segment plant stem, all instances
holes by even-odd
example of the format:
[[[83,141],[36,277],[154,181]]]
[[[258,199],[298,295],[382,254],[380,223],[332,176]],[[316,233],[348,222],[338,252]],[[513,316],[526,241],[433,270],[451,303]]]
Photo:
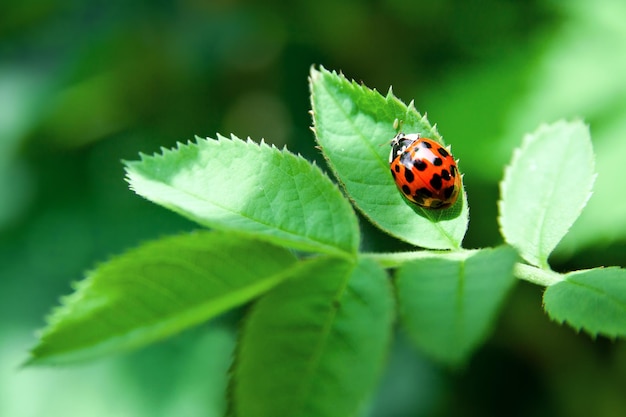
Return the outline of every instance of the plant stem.
[[[547,269],[543,269],[528,265],[527,264],[517,263],[514,268],[514,275],[518,278],[534,284],[547,287],[564,280],[564,276],[556,272]]]
[[[396,268],[409,261],[437,257],[450,259],[463,260],[470,256],[475,250],[443,251],[423,250],[422,251],[387,253],[365,253],[361,255],[375,261],[385,268]]]
[[[365,253],[361,255],[375,261],[385,268],[396,268],[407,262],[415,260],[437,257],[458,260],[464,260],[475,252],[475,250],[447,251],[426,251],[401,252],[393,253]],[[521,263],[516,263],[513,272],[516,278],[538,285],[546,287],[557,283],[564,280],[564,276],[551,270],[537,267]]]

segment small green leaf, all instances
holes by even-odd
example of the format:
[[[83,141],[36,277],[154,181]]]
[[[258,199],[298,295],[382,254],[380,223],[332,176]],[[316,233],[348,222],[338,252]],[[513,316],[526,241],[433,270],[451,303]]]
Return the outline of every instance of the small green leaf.
[[[144,197],[203,225],[222,230],[233,230],[254,235],[278,244],[303,250],[339,254],[353,254],[358,247],[359,235],[357,219],[350,205],[338,189],[322,171],[301,157],[265,144],[257,144],[249,140],[245,142],[234,137],[230,140],[220,136],[216,140],[197,139],[197,143],[182,145],[173,150],[164,150],[162,155],[143,157],[141,161],[127,163],[127,177],[132,189]]]
[[[461,259],[457,256],[440,256],[408,262],[398,269],[396,277],[397,296],[401,320],[409,335],[416,345],[429,355],[439,361],[453,365],[462,364],[487,336],[495,320],[497,312],[505,297],[515,281],[512,272],[516,257],[516,252],[509,247],[501,247],[494,249],[485,249],[474,252],[467,252],[466,259]]]
[[[555,250],[565,257],[571,256],[576,253],[583,253],[585,249],[598,250],[598,248],[607,248],[617,243],[626,241],[626,199],[621,197],[621,189],[615,189],[619,184],[626,184],[626,171],[624,167],[624,156],[626,152],[626,92],[625,89],[622,107],[623,118],[616,115],[615,120],[594,128],[594,152],[596,157],[597,177],[593,189],[593,195],[579,217],[565,237],[559,244]],[[623,63],[626,64],[626,55]]]
[[[511,165],[507,167],[501,186],[501,201],[499,202],[501,231],[506,241],[517,249],[525,260],[534,265],[547,269],[549,255],[577,218],[590,196],[595,177],[593,151],[588,127],[579,121],[569,123],[561,121],[550,125],[543,125],[535,132],[526,136],[521,148],[515,151]]]
[[[594,337],[599,334],[611,337],[626,337],[626,270],[614,267],[607,268],[578,271],[567,274],[564,280],[548,287],[543,295],[544,308],[552,319],[561,323],[565,322],[577,330],[583,329]]]
[[[255,304],[243,327],[232,383],[234,415],[249,417],[342,417],[355,415],[377,380],[390,341],[393,315],[393,299],[390,286],[384,271],[371,260],[362,260],[357,265],[336,259],[318,258],[308,271],[276,287]]]
[[[239,236],[213,232],[203,232],[172,237],[145,244],[99,266],[77,285],[75,293],[64,299],[61,307],[54,311],[41,335],[39,343],[32,351],[31,363],[64,363],[91,358],[144,345],[166,337],[197,324],[250,300],[287,278],[291,266],[297,265],[295,257],[287,250],[261,241],[243,239]]]
[[[311,71],[310,84],[315,133],[324,155],[333,171],[355,204],[373,223],[386,232],[400,239],[418,246],[435,249],[458,249],[467,229],[468,217],[467,203],[463,192],[454,207],[444,210],[434,210],[418,208],[405,201],[395,185],[389,170],[388,156],[390,151],[390,142],[397,132],[394,128],[396,118],[401,124],[401,130],[407,133],[418,133],[442,143],[442,138],[426,118],[420,115],[411,104],[407,106],[399,100],[390,91],[385,98],[376,91],[349,81],[344,76],[322,69]]]

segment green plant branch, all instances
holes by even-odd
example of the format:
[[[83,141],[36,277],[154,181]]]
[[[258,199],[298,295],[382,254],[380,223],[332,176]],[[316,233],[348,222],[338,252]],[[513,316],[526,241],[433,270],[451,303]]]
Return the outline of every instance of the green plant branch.
[[[534,284],[546,287],[548,287],[564,280],[564,276],[563,275],[548,269],[544,269],[520,263],[517,263],[514,268],[514,274],[516,278],[527,281]]]
[[[431,250],[426,250],[406,252],[384,253],[362,253],[361,256],[375,261],[384,268],[395,268],[400,266],[409,261],[421,259],[426,259],[436,257],[440,257],[448,259],[463,260],[470,256],[477,251],[475,250],[466,250],[462,249],[457,251],[447,251],[443,250],[439,251]]]
[[[439,257],[454,260],[463,260],[479,251],[475,250],[447,251],[436,251],[424,250],[422,251],[387,253],[362,253],[363,257],[371,259],[375,261],[384,268],[396,268],[409,261]],[[563,275],[553,271],[536,267],[521,263],[516,263],[513,270],[514,276],[518,279],[542,286],[547,287],[557,283],[564,279]]]

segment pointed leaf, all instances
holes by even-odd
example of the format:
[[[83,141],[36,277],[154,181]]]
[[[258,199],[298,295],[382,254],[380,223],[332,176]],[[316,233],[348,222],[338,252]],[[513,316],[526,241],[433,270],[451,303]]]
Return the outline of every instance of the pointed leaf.
[[[376,225],[389,234],[415,245],[435,249],[459,248],[467,228],[468,216],[467,202],[463,192],[454,207],[444,210],[421,209],[405,201],[397,189],[389,170],[388,156],[390,151],[390,142],[397,132],[394,128],[396,118],[402,123],[401,130],[407,133],[418,133],[442,143],[441,137],[427,119],[419,114],[412,105],[407,106],[390,93],[385,98],[376,91],[349,81],[344,76],[322,69],[312,70],[310,80],[311,96],[316,137],[331,168],[358,208]]]
[[[475,252],[468,252],[465,259],[455,256],[440,256],[408,262],[398,269],[396,279],[397,296],[401,320],[409,335],[416,345],[429,355],[442,362],[454,365],[464,362],[488,335],[500,306],[515,281],[512,274],[516,253],[509,246],[493,249],[485,249]]]
[[[612,267],[612,268],[595,269],[573,272],[566,275],[564,280],[548,287],[543,296],[545,310],[552,319],[561,323],[565,322],[577,330],[582,329],[594,337],[599,334],[611,337],[626,337],[626,270]]]
[[[290,268],[295,262],[295,257],[285,249],[255,240],[247,240],[230,234],[205,232],[171,237],[145,244],[99,266],[77,285],[76,292],[63,300],[63,305],[54,312],[42,334],[38,345],[32,350],[30,363],[62,363],[86,359],[147,344],[203,322],[221,313],[250,300],[285,279]]]
[[[359,231],[356,217],[350,205],[338,189],[322,171],[301,157],[284,150],[235,138],[231,140],[218,136],[217,140],[197,139],[197,143],[182,145],[173,150],[164,150],[162,155],[143,157],[141,161],[127,163],[127,177],[132,189],[144,197],[208,227],[224,230],[233,230],[254,235],[274,243],[304,250],[338,254],[355,253],[359,242]]]
[[[234,415],[249,417],[274,417],[279,416],[302,417],[341,417],[355,415],[378,377],[391,336],[393,309],[391,290],[384,271],[372,261],[362,261],[356,265],[335,259],[319,258],[314,266],[297,278],[287,281],[275,288],[257,302],[243,328],[233,377]]]
[[[588,127],[580,121],[570,123],[561,121],[550,125],[543,125],[535,132],[526,136],[521,148],[517,149],[501,183],[500,222],[502,233],[506,241],[517,249],[525,260],[534,265],[544,268],[548,268],[547,260],[551,252],[566,233],[577,218],[590,196],[595,177],[593,151]]]

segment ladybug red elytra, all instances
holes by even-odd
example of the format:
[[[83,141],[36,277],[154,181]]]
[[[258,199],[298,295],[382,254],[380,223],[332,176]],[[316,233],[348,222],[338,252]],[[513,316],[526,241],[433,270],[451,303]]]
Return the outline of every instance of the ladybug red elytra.
[[[398,188],[407,199],[418,206],[430,209],[442,209],[452,206],[456,201],[462,187],[462,180],[457,168],[457,162],[450,153],[450,149],[429,138],[422,138],[419,133],[404,134],[399,132],[391,142],[391,151],[389,159],[391,173]]]

